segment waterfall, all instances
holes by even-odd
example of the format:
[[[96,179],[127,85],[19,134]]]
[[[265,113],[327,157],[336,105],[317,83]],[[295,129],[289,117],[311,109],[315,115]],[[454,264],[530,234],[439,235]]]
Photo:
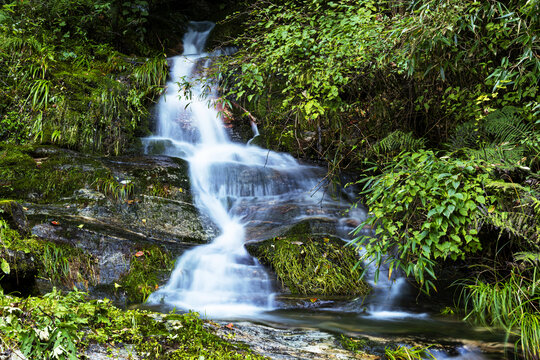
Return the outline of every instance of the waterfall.
[[[214,222],[221,233],[210,244],[199,246],[184,253],[179,259],[168,283],[150,296],[148,303],[162,303],[187,310],[194,310],[212,317],[244,316],[273,308],[273,292],[270,280],[264,268],[245,251],[246,223],[264,223],[265,213],[257,209],[285,206],[300,202],[312,207],[320,207],[325,197],[321,192],[314,192],[320,181],[320,171],[313,167],[300,165],[291,155],[277,153],[253,146],[231,142],[218,113],[211,101],[214,94],[196,81],[205,70],[210,55],[203,52],[205,41],[213,26],[210,22],[192,22],[184,38],[184,54],[172,58],[171,80],[167,83],[167,90],[158,103],[157,135],[142,140],[148,145],[158,141],[166,146],[165,154],[183,158],[189,162],[191,186],[196,206]],[[191,96],[182,96],[181,81],[188,81],[191,85]],[[295,215],[304,216],[308,210],[304,207]]]

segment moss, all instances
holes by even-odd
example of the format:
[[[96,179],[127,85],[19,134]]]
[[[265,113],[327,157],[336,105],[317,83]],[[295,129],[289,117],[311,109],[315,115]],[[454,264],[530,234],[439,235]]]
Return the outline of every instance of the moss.
[[[264,359],[244,346],[232,344],[216,335],[213,326],[201,320],[197,313],[179,314],[160,314],[138,309],[124,311],[114,307],[109,300],[88,300],[83,292],[76,291],[64,294],[55,289],[44,297],[31,297],[23,301],[16,297],[4,295],[0,289],[0,314],[5,315],[8,321],[0,322],[3,343],[9,348],[21,349],[27,358],[36,359],[53,358],[53,351],[58,351],[59,346],[63,350],[61,358],[87,358],[82,354],[90,345],[100,344],[114,350],[116,344],[131,345],[136,351],[139,358],[161,360],[200,359]],[[35,335],[52,328],[56,331],[49,337],[39,337]]]
[[[275,272],[279,281],[290,290],[292,294],[305,295],[366,295],[370,289],[368,285],[360,279],[361,271],[356,265],[358,257],[353,248],[344,247],[341,240],[331,237],[322,237],[306,235],[305,229],[301,227],[296,227],[284,237],[279,237],[264,242],[256,246],[249,246],[248,250],[264,264],[269,265]]]
[[[145,302],[148,297],[160,284],[165,276],[169,274],[172,270],[174,265],[174,261],[169,253],[157,246],[148,246],[137,249],[138,251],[132,256],[130,264],[130,271],[121,279],[121,285],[126,293],[129,301],[135,303]]]
[[[76,285],[85,288],[96,283],[98,278],[96,269],[97,259],[92,255],[84,251],[65,244],[60,245],[45,241],[32,236],[23,236],[18,231],[11,229],[7,223],[0,221],[0,257],[6,259],[15,274],[15,282],[19,273],[28,274],[50,280],[54,284],[71,288]],[[5,279],[10,282],[13,279]]]
[[[30,200],[40,203],[47,203],[57,201],[61,198],[71,196],[75,190],[85,187],[95,187],[95,183],[100,179],[111,177],[110,171],[98,161],[69,152],[60,151],[49,154],[37,153],[35,148],[9,145],[0,143],[0,181],[0,198],[8,198]]]

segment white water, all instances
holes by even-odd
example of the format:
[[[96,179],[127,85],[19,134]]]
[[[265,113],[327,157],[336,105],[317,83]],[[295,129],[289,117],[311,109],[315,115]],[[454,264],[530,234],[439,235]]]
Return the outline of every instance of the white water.
[[[156,136],[144,140],[147,146],[159,142],[166,146],[165,154],[184,158],[189,162],[192,192],[199,210],[209,216],[221,232],[210,244],[197,247],[183,254],[166,285],[150,296],[148,303],[162,303],[187,310],[194,310],[212,317],[246,316],[273,308],[273,291],[269,277],[256,260],[248,254],[243,245],[246,240],[245,223],[249,217],[254,222],[253,207],[268,206],[301,200],[314,206],[323,200],[323,194],[313,192],[319,181],[312,168],[298,164],[290,155],[271,152],[258,147],[232,143],[214,106],[210,106],[202,88],[193,81],[192,98],[178,97],[181,90],[178,82],[184,80],[191,81],[198,77],[209,61],[203,50],[205,40],[213,26],[211,22],[193,23],[184,38],[184,55],[172,58],[171,80],[168,84],[166,92],[158,104],[158,123]],[[258,134],[254,126],[254,136]]]

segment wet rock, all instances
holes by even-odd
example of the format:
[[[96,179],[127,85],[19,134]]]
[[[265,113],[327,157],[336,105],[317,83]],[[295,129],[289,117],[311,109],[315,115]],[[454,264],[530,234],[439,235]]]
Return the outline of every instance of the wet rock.
[[[88,359],[97,360],[109,360],[113,359],[118,360],[137,360],[141,358],[137,355],[133,345],[127,344],[118,344],[114,345],[106,344],[90,344],[85,350],[84,354]]]
[[[4,201],[0,201],[0,218],[6,221],[9,226],[13,229],[22,233],[27,233],[29,230],[28,220],[27,219],[23,208],[20,204],[15,201],[6,200]]]
[[[273,359],[285,360],[292,359],[317,359],[322,360],[329,359],[381,359],[376,355],[369,355],[365,353],[357,353],[343,349],[334,335],[319,331],[314,330],[294,329],[277,329],[272,327],[245,322],[242,322],[227,326],[222,323],[217,332],[218,335],[228,338],[232,337],[233,341],[247,344],[256,352]]]

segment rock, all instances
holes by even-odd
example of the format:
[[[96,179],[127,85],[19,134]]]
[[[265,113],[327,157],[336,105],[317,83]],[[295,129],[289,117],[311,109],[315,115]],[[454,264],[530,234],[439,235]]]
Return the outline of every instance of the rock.
[[[163,156],[98,157],[49,146],[6,148],[0,160],[0,172],[6,177],[0,183],[0,197],[23,199],[26,211],[16,202],[1,202],[0,215],[9,222],[10,227],[32,235],[41,241],[40,246],[53,246],[51,251],[58,252],[62,262],[67,260],[72,267],[64,285],[67,289],[74,285],[101,294],[105,293],[122,296],[115,286],[130,272],[134,254],[145,249],[160,249],[173,258],[197,244],[205,243],[217,230],[208,220],[200,216],[193,202],[189,183],[188,164],[180,159]]]
[[[15,201],[5,200],[0,202],[0,218],[6,221],[11,228],[23,234],[28,233],[29,229],[28,221],[23,208],[20,204]]]
[[[246,322],[233,323],[232,326],[220,326],[217,331],[217,334],[226,338],[232,338],[233,341],[249,345],[251,349],[260,354],[276,360],[303,359],[307,360],[316,359],[322,360],[339,359],[343,360],[348,359],[380,359],[380,356],[363,353],[356,353],[352,351],[345,350],[339,343],[335,336],[327,333],[315,330],[299,329],[278,329],[263,325]]]
[[[141,358],[136,355],[136,351],[134,350],[134,346],[129,344],[118,344],[114,345],[108,344],[90,344],[85,350],[84,354],[88,359],[97,360],[109,360],[113,359],[118,360],[137,360]]]

